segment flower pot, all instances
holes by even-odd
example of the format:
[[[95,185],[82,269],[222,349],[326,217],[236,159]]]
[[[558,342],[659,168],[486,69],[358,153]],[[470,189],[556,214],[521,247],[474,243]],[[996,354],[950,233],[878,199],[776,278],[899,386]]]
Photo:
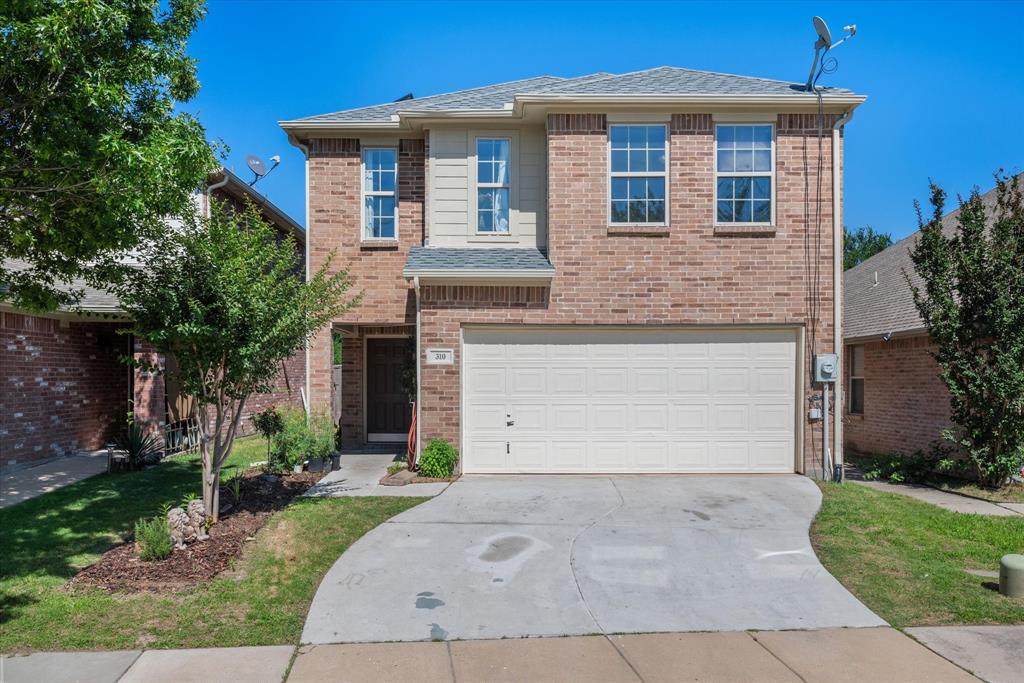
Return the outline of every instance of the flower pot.
[[[310,472],[323,472],[326,460],[323,458],[310,458],[308,462],[308,468]]]
[[[293,472],[296,473],[301,473],[303,470],[303,465],[301,464],[297,464],[293,466]]]
[[[335,452],[331,458],[331,470],[334,471],[340,469],[341,453]]]

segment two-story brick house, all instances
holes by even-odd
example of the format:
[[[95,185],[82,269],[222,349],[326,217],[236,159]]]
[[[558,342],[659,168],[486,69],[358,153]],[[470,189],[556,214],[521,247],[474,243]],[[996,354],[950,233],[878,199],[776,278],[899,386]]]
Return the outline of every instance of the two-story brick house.
[[[578,78],[545,77],[281,122],[291,141],[307,154],[308,263],[313,271],[335,250],[337,267],[348,267],[365,298],[331,328],[343,341],[341,429],[346,445],[403,439],[411,418],[402,373],[418,375],[419,442],[441,436],[459,447],[462,472],[820,472],[822,424],[808,417],[819,388],[811,383],[811,357],[841,348],[837,320],[839,199],[842,126],[865,98],[837,88],[808,93],[798,84],[666,67],[621,75],[599,73]],[[307,382],[313,406],[331,404],[331,337],[326,330],[308,348]]]

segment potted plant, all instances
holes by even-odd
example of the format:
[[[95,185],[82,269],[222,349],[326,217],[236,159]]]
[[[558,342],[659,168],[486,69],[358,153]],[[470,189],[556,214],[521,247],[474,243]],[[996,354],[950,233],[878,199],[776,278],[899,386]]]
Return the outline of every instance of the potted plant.
[[[275,436],[280,433],[283,427],[283,422],[282,417],[275,406],[272,406],[253,415],[251,419],[254,427],[257,432],[267,440],[267,462],[269,467],[273,469],[273,455],[272,444]]]
[[[333,423],[328,415],[322,414],[312,415],[308,422],[309,436],[309,471],[314,472],[322,472],[329,465],[334,448],[335,432]]]

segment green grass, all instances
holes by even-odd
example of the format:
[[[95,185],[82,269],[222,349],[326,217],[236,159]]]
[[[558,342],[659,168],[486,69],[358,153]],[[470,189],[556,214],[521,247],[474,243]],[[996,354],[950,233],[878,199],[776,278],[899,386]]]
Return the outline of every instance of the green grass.
[[[270,519],[232,571],[190,591],[171,594],[108,594],[95,589],[66,590],[63,585],[81,568],[95,561],[108,547],[128,537],[137,518],[157,513],[162,502],[176,502],[188,492],[199,493],[200,467],[195,458],[181,458],[143,472],[100,475],[0,511],[0,653],[41,650],[201,647],[297,643],[308,607],[323,574],[352,542],[389,517],[422,502],[423,498],[372,498],[300,499]],[[258,438],[239,441],[228,465],[243,465],[265,458],[265,443]]]
[[[938,480],[929,482],[929,484],[939,489],[986,500],[994,502],[1024,503],[1024,484],[1012,483],[997,490],[984,487],[972,482],[965,482],[949,479],[951,480]]]
[[[998,579],[970,575],[964,569],[998,570],[1001,555],[1024,552],[1024,518],[984,516],[951,512],[904,496],[879,492],[860,485],[822,483],[823,505],[811,529],[812,544],[825,567],[872,610],[896,627],[953,624],[1024,623],[1024,600],[1006,598],[997,592]]]

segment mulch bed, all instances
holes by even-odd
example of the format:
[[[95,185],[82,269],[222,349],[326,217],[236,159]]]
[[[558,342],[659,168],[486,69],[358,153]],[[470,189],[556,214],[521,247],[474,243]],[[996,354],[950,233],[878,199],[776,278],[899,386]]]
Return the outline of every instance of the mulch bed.
[[[243,474],[240,504],[235,505],[230,493],[223,489],[220,494],[221,506],[219,521],[209,529],[209,539],[191,544],[184,549],[175,549],[167,559],[147,562],[138,559],[134,541],[123,543],[109,550],[95,563],[83,569],[68,582],[69,587],[86,586],[99,587],[112,592],[163,592],[187,589],[210,579],[228,568],[231,562],[241,554],[244,546],[266,522],[273,513],[285,507],[294,497],[303,493],[323,477],[325,473],[288,473],[281,475],[265,475],[259,470],[250,470]]]

